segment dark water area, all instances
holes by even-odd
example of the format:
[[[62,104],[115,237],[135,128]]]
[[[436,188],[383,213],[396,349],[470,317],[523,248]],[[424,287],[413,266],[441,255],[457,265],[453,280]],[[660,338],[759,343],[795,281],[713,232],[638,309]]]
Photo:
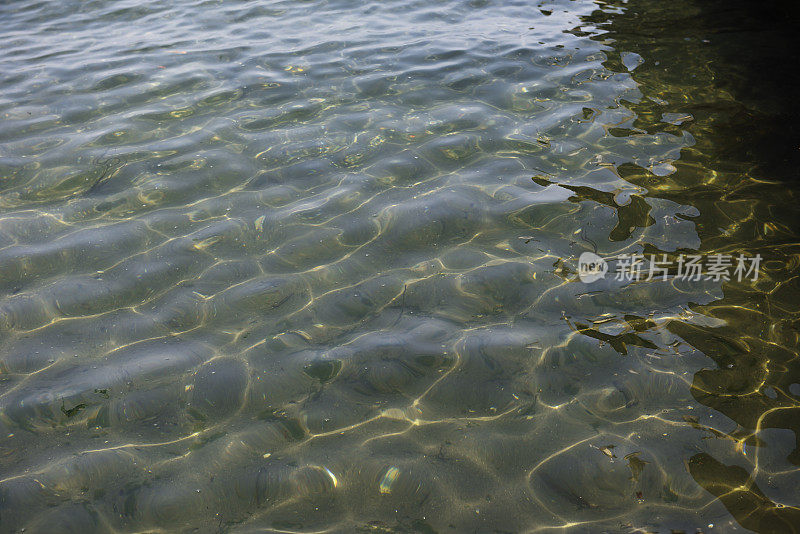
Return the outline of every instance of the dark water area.
[[[707,0],[370,2],[225,0],[42,2],[23,0],[0,4],[0,273],[0,532],[379,532],[659,532],[800,533],[799,214],[796,4]],[[683,279],[674,264],[687,255],[762,258],[757,277]],[[612,273],[630,253],[671,264],[658,276],[630,281]],[[579,257],[588,252],[607,259],[611,271],[598,281],[583,281]]]
[[[742,113],[736,127],[744,134],[726,136],[730,139],[740,139],[739,152],[758,164],[766,176],[796,184],[800,165],[800,127],[794,119],[800,112],[796,88],[800,78],[796,70],[789,66],[800,63],[800,48],[796,43],[796,30],[800,21],[800,5],[795,2],[768,1],[763,3],[735,2],[704,3],[700,6],[705,10],[706,26],[717,34],[728,33],[729,37],[719,45],[720,62],[744,66],[743,75],[731,81],[729,89],[745,106],[750,113]]]
[[[798,377],[796,304],[797,235],[800,225],[797,199],[800,140],[797,123],[796,73],[789,65],[798,64],[798,48],[794,45],[798,16],[798,4],[773,2],[677,2],[664,7],[661,19],[650,2],[629,2],[626,11],[609,25],[611,35],[629,49],[647,51],[660,68],[642,66],[633,76],[645,86],[661,89],[657,96],[673,101],[683,100],[682,110],[694,117],[693,126],[687,126],[698,142],[693,149],[682,152],[687,185],[672,187],[668,198],[685,199],[694,192],[693,204],[701,211],[697,226],[704,250],[713,251],[737,247],[769,257],[775,270],[767,284],[755,290],[726,287],[725,296],[709,306],[697,306],[693,309],[723,319],[727,325],[693,329],[677,322],[669,328],[717,363],[718,369],[704,369],[695,374],[691,393],[697,401],[735,420],[745,450],[748,444],[766,448],[770,444],[753,439],[760,429],[786,429],[795,445],[786,458],[789,466],[799,465],[800,413],[791,392]],[[722,462],[707,452],[699,452],[687,460],[687,468],[697,483],[719,498],[741,527],[754,532],[797,532],[800,519],[796,508],[786,508],[779,495],[776,503],[767,495],[774,481],[767,475],[758,487],[759,467]],[[757,224],[719,224],[744,205],[749,205],[747,217]],[[684,61],[675,61],[676,55],[694,59],[703,67],[693,72]],[[796,499],[797,490],[786,493]]]
[[[758,175],[795,183],[800,162],[800,132],[795,118],[800,110],[795,88],[800,78],[792,65],[800,63],[800,47],[796,46],[796,33],[800,18],[799,3],[769,0],[760,2],[706,0],[669,3],[631,1],[625,4],[625,12],[606,25],[613,37],[638,52],[648,51],[664,67],[654,74],[664,84],[694,83],[699,73],[688,73],[676,58],[702,58],[709,83],[732,96],[732,101],[691,101],[692,96],[687,94],[694,111],[715,114],[715,129],[707,134],[713,135],[718,158],[751,165]]]

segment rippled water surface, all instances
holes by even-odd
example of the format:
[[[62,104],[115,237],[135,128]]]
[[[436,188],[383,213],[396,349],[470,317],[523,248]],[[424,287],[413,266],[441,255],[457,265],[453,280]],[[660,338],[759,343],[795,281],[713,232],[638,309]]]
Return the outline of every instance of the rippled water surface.
[[[720,49],[736,49],[737,35],[702,29],[694,3],[484,0],[349,2],[342,0],[18,1],[0,5],[0,286],[0,531],[5,532],[697,532],[796,532],[800,530],[800,366],[797,359],[798,239],[796,190],[728,143],[728,132],[744,121],[756,132],[769,130],[770,102],[742,98],[732,89],[747,73],[717,68]],[[606,256],[624,253],[763,255],[758,281],[578,281],[577,257],[588,250]],[[658,18],[669,3],[678,22]]]

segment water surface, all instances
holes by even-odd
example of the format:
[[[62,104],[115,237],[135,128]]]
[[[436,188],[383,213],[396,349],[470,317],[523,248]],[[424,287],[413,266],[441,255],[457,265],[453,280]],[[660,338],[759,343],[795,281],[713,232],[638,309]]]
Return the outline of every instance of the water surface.
[[[756,118],[779,113],[730,89],[746,76],[718,58],[736,42],[701,25],[679,26],[696,4],[684,1],[668,14],[660,2],[384,2],[304,1],[20,1],[0,5],[5,46],[0,55],[0,433],[0,527],[5,531],[47,532],[791,532],[798,527],[800,369],[797,362],[797,209],[795,189],[731,145],[742,109]],[[577,257],[588,250],[601,254],[760,254],[766,259],[757,281],[607,280],[587,285],[576,278]],[[653,38],[647,23],[670,29]]]

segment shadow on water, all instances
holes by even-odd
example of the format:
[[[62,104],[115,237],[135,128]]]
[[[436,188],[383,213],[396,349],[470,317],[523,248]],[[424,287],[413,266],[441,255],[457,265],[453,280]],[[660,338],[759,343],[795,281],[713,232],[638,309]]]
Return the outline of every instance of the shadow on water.
[[[583,20],[608,31],[593,38],[612,43],[615,49],[606,65],[619,73],[633,65],[632,74],[646,98],[628,106],[638,114],[632,128],[619,135],[677,130],[676,122],[694,137],[695,145],[682,149],[674,174],[661,178],[631,164],[619,169],[624,178],[660,197],[697,207],[701,215],[695,220],[703,254],[761,255],[765,262],[758,281],[725,283],[724,298],[707,305],[693,305],[692,310],[722,321],[713,327],[672,321],[667,328],[716,363],[716,368],[703,368],[694,375],[691,391],[696,401],[729,417],[736,425],[732,431],[722,432],[686,421],[710,432],[709,439],[733,439],[744,460],[739,466],[702,451],[682,460],[697,483],[720,500],[742,527],[761,533],[800,532],[797,488],[775,481],[800,465],[800,361],[797,354],[800,251],[798,205],[800,154],[800,127],[794,72],[799,56],[794,33],[800,8],[779,2],[675,1],[632,0],[626,3],[598,2],[602,9]],[[659,107],[667,101],[677,113],[663,117]],[[625,60],[631,52],[645,59],[638,67]],[[766,457],[784,470],[772,470]]]

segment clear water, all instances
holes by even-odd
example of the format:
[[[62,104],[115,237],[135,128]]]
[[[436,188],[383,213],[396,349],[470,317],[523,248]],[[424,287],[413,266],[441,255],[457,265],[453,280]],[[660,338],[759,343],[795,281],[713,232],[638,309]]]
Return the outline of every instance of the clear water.
[[[700,13],[693,2],[594,3],[588,0],[403,2],[285,1],[20,1],[0,5],[4,46],[0,54],[0,373],[0,527],[5,532],[666,532],[792,532],[798,529],[800,366],[797,359],[797,207],[795,189],[736,149],[730,134],[742,119],[776,116],[768,98],[745,100],[731,89],[747,77],[741,64],[720,62],[720,50],[736,50],[738,34],[711,34],[691,17]],[[588,250],[606,256],[625,253],[761,254],[765,259],[758,281],[579,282],[577,257]]]

